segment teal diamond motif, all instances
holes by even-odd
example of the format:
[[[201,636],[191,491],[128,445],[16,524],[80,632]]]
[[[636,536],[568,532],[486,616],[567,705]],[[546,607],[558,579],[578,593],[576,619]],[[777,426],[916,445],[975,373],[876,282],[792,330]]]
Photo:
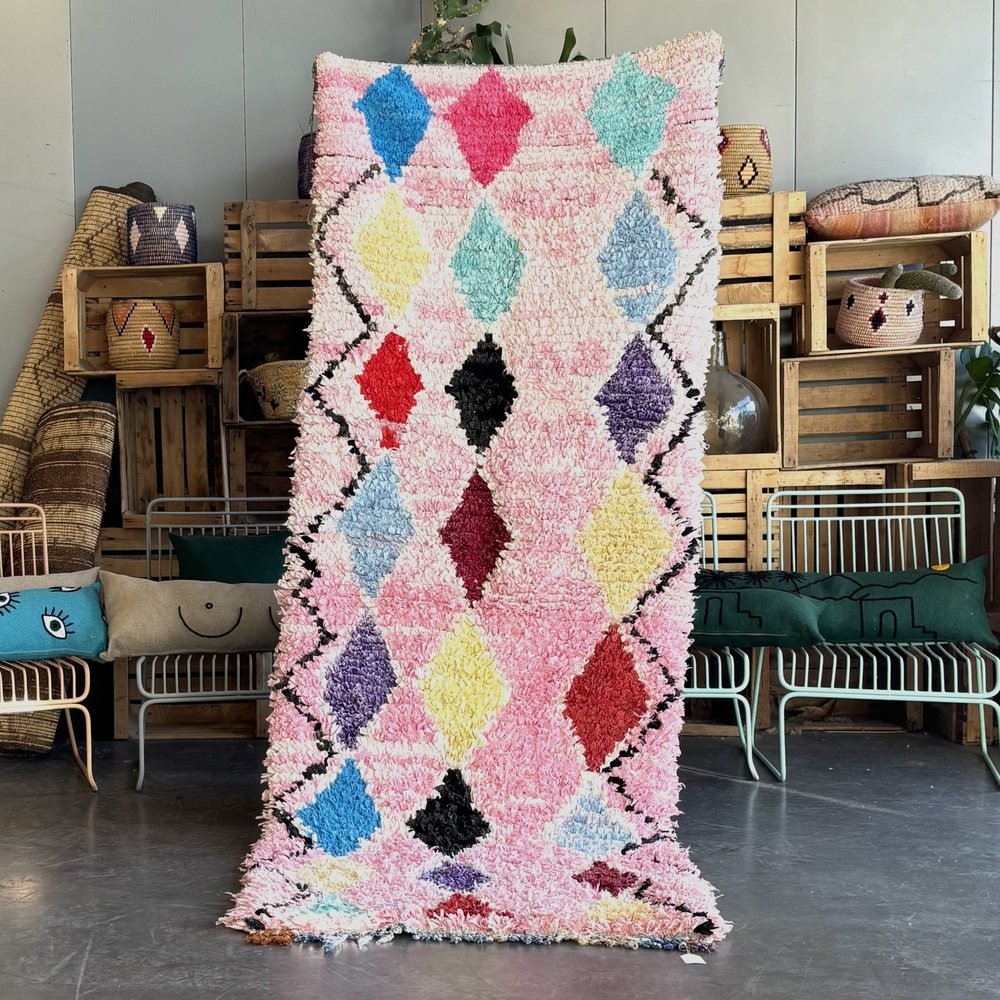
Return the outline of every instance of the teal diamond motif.
[[[369,597],[376,596],[380,582],[391,570],[404,546],[413,533],[412,520],[401,502],[396,471],[388,458],[384,458],[364,481],[353,502],[342,515],[338,528],[351,545],[354,574]]]
[[[676,248],[674,242],[641,193],[637,191],[616,220],[608,240],[598,259],[610,287],[620,293],[615,300],[627,318],[634,322],[646,322],[659,306],[667,289],[674,280],[676,271]]]
[[[526,259],[517,240],[505,231],[500,221],[488,204],[483,203],[475,211],[469,229],[459,242],[451,264],[471,311],[477,320],[486,323],[493,323],[500,314],[507,311],[520,283]]]
[[[640,173],[648,157],[658,147],[664,128],[664,112],[668,104],[678,93],[676,86],[643,71],[629,53],[619,57],[611,77],[597,88],[586,116],[593,127],[599,141],[608,149],[615,164],[628,169],[637,177]]]

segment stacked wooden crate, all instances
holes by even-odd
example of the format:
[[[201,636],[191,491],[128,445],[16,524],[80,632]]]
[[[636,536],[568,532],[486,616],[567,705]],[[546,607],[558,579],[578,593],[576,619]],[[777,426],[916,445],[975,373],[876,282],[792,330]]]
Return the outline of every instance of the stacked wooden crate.
[[[766,569],[764,514],[768,495],[778,489],[841,489],[847,496],[855,489],[948,482],[961,487],[969,505],[969,557],[994,551],[993,510],[997,463],[952,461],[956,349],[978,345],[987,339],[987,245],[983,232],[808,243],[803,217],[806,201],[803,191],[725,199],[720,243],[723,253],[716,320],[725,332],[730,365],[762,389],[771,408],[770,446],[761,454],[706,456],[705,488],[716,496],[719,508],[720,562],[724,569]],[[849,277],[880,272],[895,264],[930,266],[953,261],[964,296],[957,302],[926,296],[924,331],[915,346],[900,350],[857,349],[839,340],[834,329],[842,292]],[[942,726],[954,739],[978,739],[977,721],[950,712]],[[790,343],[781,340],[781,316],[791,328]],[[908,724],[920,725],[919,713],[907,712]],[[1000,600],[1000,586],[994,581],[992,600]]]

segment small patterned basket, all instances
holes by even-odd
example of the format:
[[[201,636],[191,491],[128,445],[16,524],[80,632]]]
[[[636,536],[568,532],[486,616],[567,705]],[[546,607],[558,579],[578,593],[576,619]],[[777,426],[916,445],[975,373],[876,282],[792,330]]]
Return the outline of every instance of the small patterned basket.
[[[145,299],[112,300],[107,313],[106,327],[110,368],[114,370],[137,370],[170,369],[175,367],[179,351],[179,333],[175,306],[171,302]]]
[[[249,382],[255,394],[265,419],[290,420],[295,416],[298,399],[305,384],[307,365],[306,360],[282,360],[265,363],[241,374]]]
[[[317,133],[313,131],[302,136],[299,146],[297,164],[298,168],[297,189],[299,199],[307,199],[311,197],[312,178],[315,153],[315,144]]]
[[[157,203],[145,203],[128,208],[126,223],[127,245],[127,261],[129,265],[169,265],[197,263],[198,254],[195,209],[193,205]]]
[[[721,159],[721,175],[725,186],[724,195],[728,197],[746,194],[770,192],[772,180],[772,160],[771,149],[766,129],[759,125],[724,125],[720,127],[721,137],[719,148]]]
[[[865,348],[892,348],[909,346],[919,341],[924,325],[924,290],[880,288],[881,275],[867,275],[849,279],[844,289],[836,323],[836,335],[846,343]]]

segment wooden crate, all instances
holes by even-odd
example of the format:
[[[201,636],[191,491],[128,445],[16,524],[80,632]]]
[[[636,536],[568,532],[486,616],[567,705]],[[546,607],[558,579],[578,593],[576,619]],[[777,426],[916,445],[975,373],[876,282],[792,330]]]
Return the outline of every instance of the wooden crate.
[[[226,442],[230,475],[230,494],[235,497],[288,497],[291,493],[291,456],[298,428],[290,421],[262,421],[244,422],[226,427]]]
[[[219,392],[217,388],[202,386],[119,388],[117,400],[123,527],[143,528],[147,504],[155,497],[216,496],[221,494],[223,483]]]
[[[88,268],[67,266],[62,275],[64,311],[64,365],[67,372],[87,376],[106,376],[118,374],[109,368],[106,333],[107,312],[111,299],[152,298],[173,302],[179,321],[180,351],[176,368],[161,372],[129,372],[126,377],[133,382],[187,384],[198,381],[203,371],[220,369],[222,362],[221,334],[223,302],[223,269],[220,263],[168,266]]]
[[[228,310],[308,310],[312,293],[311,235],[310,216],[312,202],[308,200],[229,202],[225,204],[224,215],[225,301]]]
[[[804,219],[806,195],[800,191],[724,198],[722,206],[722,227],[719,238],[722,255],[717,301],[719,305],[773,303],[783,306],[796,306],[805,303],[805,257],[806,229]]]
[[[842,342],[834,332],[844,286],[849,278],[871,273],[878,273],[895,264],[931,266],[946,261],[954,262],[960,271],[953,279],[963,287],[963,297],[956,301],[925,295],[925,326],[917,347],[949,346],[954,347],[973,346],[987,339],[989,301],[987,287],[988,259],[985,231],[967,233],[936,234],[811,243],[806,248],[806,307],[797,337],[798,353],[808,355],[836,352],[873,353],[871,348],[858,348]]]
[[[783,466],[789,467],[880,463],[949,458],[953,453],[955,363],[952,349],[926,351],[819,356],[783,361]]]
[[[705,469],[715,471],[726,469],[777,468],[781,465],[780,327],[780,308],[775,304],[715,306],[714,320],[724,330],[726,341],[726,354],[730,369],[744,376],[761,389],[768,403],[770,424],[769,438],[762,452],[750,454],[722,455],[705,455]]]

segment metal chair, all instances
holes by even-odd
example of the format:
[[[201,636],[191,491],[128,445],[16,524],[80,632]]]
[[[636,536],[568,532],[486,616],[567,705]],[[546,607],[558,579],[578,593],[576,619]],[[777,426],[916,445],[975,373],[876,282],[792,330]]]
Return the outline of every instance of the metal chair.
[[[735,712],[737,731],[748,769],[754,780],[758,780],[759,776],[754,761],[754,735],[751,705],[745,693],[749,689],[751,673],[751,659],[746,650],[734,648],[712,648],[692,647],[689,656],[685,685],[685,698],[726,699],[732,701]],[[701,542],[701,567],[718,570],[718,528],[717,509],[714,496],[706,491],[703,495]]]
[[[142,790],[145,774],[146,714],[153,705],[164,704],[224,703],[265,700],[269,697],[268,681],[273,659],[273,649],[250,653],[205,653],[140,656],[135,658],[135,676],[141,701],[138,719],[139,760],[136,791]],[[176,577],[177,566],[167,534],[233,536],[268,534],[283,529],[288,516],[288,500],[281,498],[160,498],[149,503],[146,519],[147,579],[168,580]]]
[[[767,567],[784,571],[834,573],[915,569],[966,561],[964,496],[955,488],[937,488],[856,490],[846,497],[843,492],[778,491],[770,497],[766,510]],[[977,644],[963,642],[891,643],[863,642],[774,650],[781,696],[778,705],[778,765],[771,763],[757,747],[756,754],[781,782],[786,779],[785,709],[793,698],[835,698],[975,705],[979,713],[981,754],[998,785],[1000,772],[991,758],[986,736],[986,710],[992,711],[1000,725],[1000,708],[994,700],[1000,688],[1000,657]],[[753,719],[758,709],[765,650],[758,654],[753,691]]]
[[[81,658],[70,656],[42,660],[20,661],[0,661],[0,716],[62,710],[65,716],[72,753],[87,782],[94,791],[98,790],[92,771],[92,742],[90,713],[83,703],[89,693],[90,683],[89,664]],[[12,503],[0,505],[0,591],[5,577],[42,575],[48,573],[47,533],[44,512],[35,504]],[[80,754],[72,719],[72,712],[80,712],[84,721],[84,759]]]

